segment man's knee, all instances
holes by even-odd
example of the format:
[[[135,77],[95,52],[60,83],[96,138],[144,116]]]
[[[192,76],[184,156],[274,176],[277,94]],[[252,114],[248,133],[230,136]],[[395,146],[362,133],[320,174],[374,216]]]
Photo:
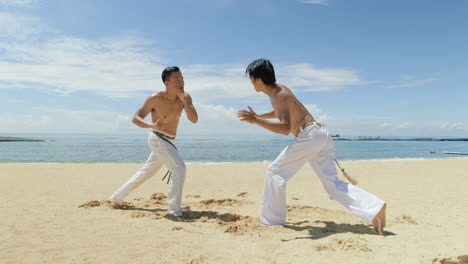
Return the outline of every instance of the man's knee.
[[[327,192],[332,193],[337,191],[342,192],[348,192],[348,184],[345,182],[337,180],[327,180],[323,182],[323,185]]]
[[[268,181],[272,181],[277,183],[281,185],[285,185],[286,183],[286,181],[282,174],[281,176],[281,171],[278,167],[273,164],[268,167],[267,180]]]
[[[184,162],[180,162],[175,165],[173,169],[174,173],[175,173],[181,176],[185,176],[186,172],[186,166]]]

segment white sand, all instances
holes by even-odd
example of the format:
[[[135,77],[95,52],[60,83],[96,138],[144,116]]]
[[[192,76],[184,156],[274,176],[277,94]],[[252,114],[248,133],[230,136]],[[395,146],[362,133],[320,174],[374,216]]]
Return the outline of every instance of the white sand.
[[[449,263],[443,258],[453,258],[468,254],[468,159],[452,158],[448,159],[341,162],[349,173],[360,181],[359,186],[377,195],[388,203],[386,236],[378,236],[357,217],[329,198],[311,168],[306,166],[288,183],[288,203],[290,207],[287,226],[257,227],[260,203],[267,163],[207,164],[189,164],[183,200],[184,220],[178,221],[166,216],[166,199],[167,185],[161,181],[165,168],[126,198],[129,208],[125,210],[115,209],[105,200],[139,168],[142,164],[0,164],[0,193],[2,200],[0,207],[0,263],[270,263]]]

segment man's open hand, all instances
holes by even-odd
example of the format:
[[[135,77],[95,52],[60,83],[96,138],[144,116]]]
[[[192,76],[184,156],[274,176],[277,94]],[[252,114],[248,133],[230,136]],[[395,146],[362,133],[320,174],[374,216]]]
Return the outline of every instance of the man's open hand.
[[[248,107],[249,111],[245,110],[240,110],[237,115],[240,120],[240,121],[244,121],[250,123],[255,123],[255,121],[259,118],[258,116],[249,105]]]

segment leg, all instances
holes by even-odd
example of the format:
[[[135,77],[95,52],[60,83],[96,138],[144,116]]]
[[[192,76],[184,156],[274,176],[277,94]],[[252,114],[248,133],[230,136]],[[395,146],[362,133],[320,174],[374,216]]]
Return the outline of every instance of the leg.
[[[261,222],[266,225],[283,225],[286,221],[287,210],[286,197],[286,185],[288,180],[304,165],[307,160],[307,153],[314,149],[312,142],[299,142],[295,141],[284,149],[273,163],[269,167],[266,176],[261,209]]]
[[[173,146],[166,142],[158,138],[154,138],[159,142],[159,147],[152,152],[157,152],[158,156],[164,165],[171,171],[171,175],[168,189],[168,204],[170,213],[176,216],[182,216],[181,204],[183,188],[185,180],[186,172],[186,167],[184,162],[177,151]]]
[[[153,152],[152,152],[148,158],[144,166],[139,170],[123,185],[111,196],[110,200],[118,204],[122,204],[126,196],[132,191],[154,175],[162,166],[162,161],[158,160]]]
[[[384,205],[384,201],[383,201],[374,195],[358,187],[338,179],[337,172],[334,162],[334,156],[332,148],[327,151],[322,152],[309,162],[322,182],[325,189],[332,198],[367,222],[370,223],[382,209]]]

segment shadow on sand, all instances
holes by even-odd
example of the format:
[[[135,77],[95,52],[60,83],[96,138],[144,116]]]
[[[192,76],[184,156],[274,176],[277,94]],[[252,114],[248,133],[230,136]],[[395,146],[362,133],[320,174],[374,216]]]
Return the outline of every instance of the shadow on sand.
[[[288,223],[284,225],[284,227],[293,230],[301,232],[307,229],[309,236],[302,237],[298,237],[291,239],[282,239],[283,242],[300,239],[312,239],[314,240],[324,238],[334,234],[345,233],[363,234],[374,235],[379,235],[370,226],[362,224],[345,224],[341,223],[339,224],[332,221],[316,221],[313,223],[321,224],[325,224],[325,226],[302,225],[310,221],[303,221],[295,223]],[[389,231],[384,231],[384,236],[393,236],[397,234]]]

